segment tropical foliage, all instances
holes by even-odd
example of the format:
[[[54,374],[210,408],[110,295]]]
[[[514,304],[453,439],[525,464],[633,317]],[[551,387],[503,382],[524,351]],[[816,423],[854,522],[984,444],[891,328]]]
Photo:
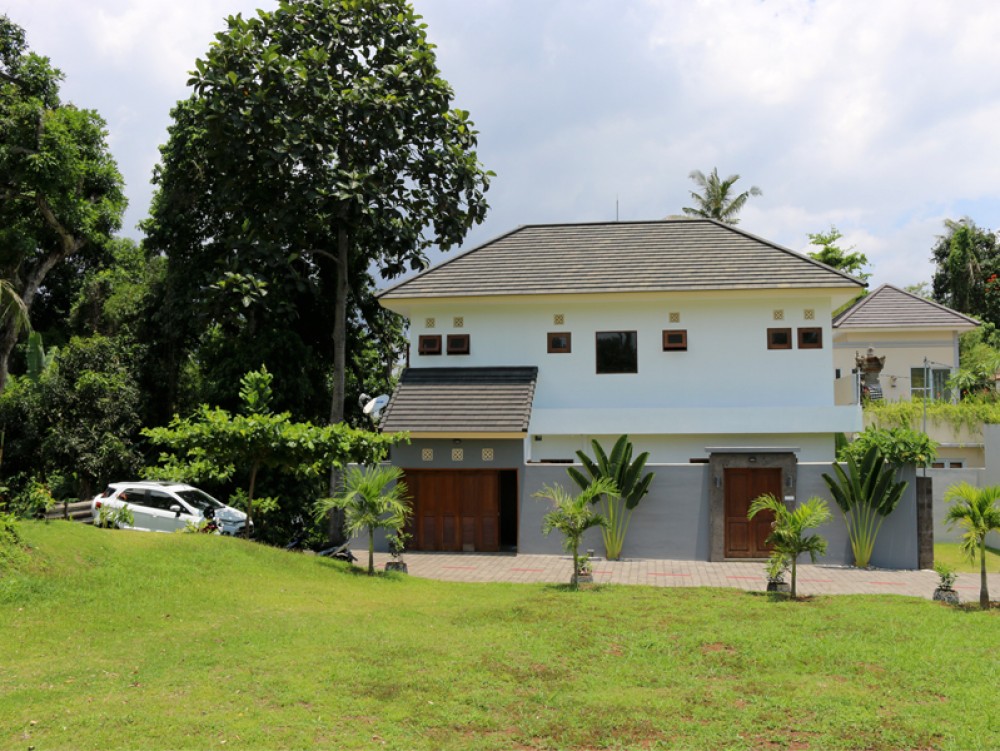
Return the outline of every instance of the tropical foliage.
[[[316,519],[323,519],[334,509],[343,511],[345,530],[352,537],[367,533],[368,539],[368,575],[374,575],[374,534],[376,529],[385,529],[391,537],[398,538],[411,513],[411,509],[401,468],[390,465],[370,465],[365,467],[349,466],[344,475],[342,492],[332,497],[321,499],[315,505]]]
[[[683,211],[686,215],[713,219],[733,225],[738,224],[739,220],[737,216],[751,196],[760,196],[763,192],[755,185],[743,193],[735,194],[734,185],[741,177],[737,174],[731,175],[723,180],[719,177],[717,168],[713,168],[712,172],[707,176],[699,170],[693,170],[688,177],[695,182],[701,192],[689,191],[696,207],[683,207]]]
[[[825,501],[817,497],[810,498],[790,511],[784,502],[773,495],[765,494],[754,500],[748,511],[749,520],[762,511],[770,511],[774,513],[774,521],[771,533],[765,542],[773,547],[772,559],[769,565],[769,574],[779,570],[781,565],[789,565],[791,573],[790,595],[794,600],[797,596],[796,580],[797,572],[797,559],[800,555],[808,553],[812,562],[816,562],[816,556],[826,553],[827,541],[818,534],[805,534],[806,530],[821,526],[829,521],[831,517],[829,509]]]
[[[865,418],[877,427],[886,428],[904,427],[919,430],[925,415],[928,425],[947,425],[957,430],[965,428],[973,435],[981,435],[982,424],[1000,424],[1000,402],[991,396],[986,396],[969,396],[956,403],[934,400],[924,401],[918,398],[911,400],[870,402],[864,405]]]
[[[854,246],[845,249],[836,244],[844,236],[835,226],[831,226],[830,231],[823,233],[812,233],[808,235],[811,245],[819,246],[819,250],[807,253],[810,257],[822,263],[845,272],[865,281],[871,277],[871,273],[862,270],[870,264],[865,254],[854,250]]]
[[[595,501],[600,497],[604,517],[607,523],[602,529],[602,535],[608,560],[620,560],[633,510],[647,493],[654,476],[652,472],[642,475],[649,456],[648,452],[643,452],[633,460],[633,446],[626,435],[621,435],[615,443],[609,456],[597,440],[592,440],[592,447],[596,459],[592,459],[582,451],[575,452],[587,473],[587,476],[572,466],[566,471],[582,490],[589,488],[594,480],[603,478],[612,481],[618,492],[612,495],[594,497]]]
[[[868,426],[851,443],[845,443],[838,448],[837,459],[844,462],[849,454],[859,463],[872,446],[876,446],[887,463],[897,468],[907,465],[914,465],[920,467],[929,465],[935,459],[937,444],[927,434],[905,427],[883,428]]]
[[[543,533],[547,535],[554,531],[560,532],[564,538],[564,547],[573,556],[573,572],[570,583],[577,587],[581,568],[579,548],[584,532],[594,527],[605,528],[608,523],[606,519],[592,510],[591,506],[599,498],[617,498],[619,494],[616,486],[610,478],[600,477],[593,480],[576,496],[570,495],[561,485],[545,486],[533,496],[537,498],[550,501],[553,508],[543,519]]]
[[[855,566],[866,569],[870,563],[878,533],[885,519],[897,506],[907,485],[905,481],[896,481],[896,468],[886,461],[877,445],[872,445],[859,460],[848,452],[843,464],[833,463],[833,476],[824,473],[823,478],[843,514],[848,531]]]
[[[932,280],[934,300],[963,313],[969,314],[995,325],[1000,325],[1000,239],[995,232],[978,227],[969,217],[956,220],[945,220],[945,233],[939,237],[932,250],[932,257],[936,264],[936,270]]]
[[[961,547],[967,558],[973,562],[978,555],[980,563],[980,606],[984,609],[989,608],[990,602],[986,561],[986,539],[990,533],[1000,531],[1000,486],[992,486],[977,488],[967,483],[962,483],[951,487],[945,492],[945,500],[950,504],[945,519],[950,528],[958,524],[965,529]]]

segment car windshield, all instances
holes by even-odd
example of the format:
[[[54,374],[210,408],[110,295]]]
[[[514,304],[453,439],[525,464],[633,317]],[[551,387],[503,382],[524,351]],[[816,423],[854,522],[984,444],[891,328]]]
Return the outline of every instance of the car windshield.
[[[200,490],[194,489],[177,491],[176,494],[191,506],[201,511],[209,509],[219,509],[224,508],[224,505],[212,497]]]

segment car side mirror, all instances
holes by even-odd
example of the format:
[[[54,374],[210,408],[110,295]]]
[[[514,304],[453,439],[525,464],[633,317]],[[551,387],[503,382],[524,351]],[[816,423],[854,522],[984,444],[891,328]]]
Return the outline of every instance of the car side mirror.
[[[182,511],[182,510],[179,504],[173,504],[175,505],[171,505],[169,510],[175,513],[176,516],[179,517]]]

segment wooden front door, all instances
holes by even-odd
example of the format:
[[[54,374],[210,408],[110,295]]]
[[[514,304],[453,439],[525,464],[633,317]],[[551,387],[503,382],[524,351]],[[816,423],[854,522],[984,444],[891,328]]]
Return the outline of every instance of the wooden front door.
[[[725,517],[725,558],[766,558],[772,550],[764,541],[770,534],[774,516],[772,511],[759,512],[752,521],[747,519],[747,513],[753,500],[767,492],[780,499],[782,495],[781,468],[726,468],[724,473]]]
[[[499,550],[499,476],[496,470],[410,470],[405,473],[405,481],[412,499],[413,513],[407,530],[414,536],[411,545],[414,550],[466,551],[493,552]]]

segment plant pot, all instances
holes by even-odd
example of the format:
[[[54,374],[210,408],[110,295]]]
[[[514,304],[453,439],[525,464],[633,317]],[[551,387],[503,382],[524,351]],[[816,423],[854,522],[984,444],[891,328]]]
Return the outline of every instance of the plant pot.
[[[593,583],[593,577],[592,573],[577,573],[573,578],[573,583],[578,584]]]
[[[933,600],[955,605],[959,605],[959,598],[958,594],[954,589],[937,587],[933,594]]]
[[[790,593],[790,583],[783,581],[778,581],[768,580],[766,590],[768,592],[773,592]]]
[[[395,571],[407,574],[408,570],[406,562],[401,560],[390,560],[385,563],[385,571]]]

